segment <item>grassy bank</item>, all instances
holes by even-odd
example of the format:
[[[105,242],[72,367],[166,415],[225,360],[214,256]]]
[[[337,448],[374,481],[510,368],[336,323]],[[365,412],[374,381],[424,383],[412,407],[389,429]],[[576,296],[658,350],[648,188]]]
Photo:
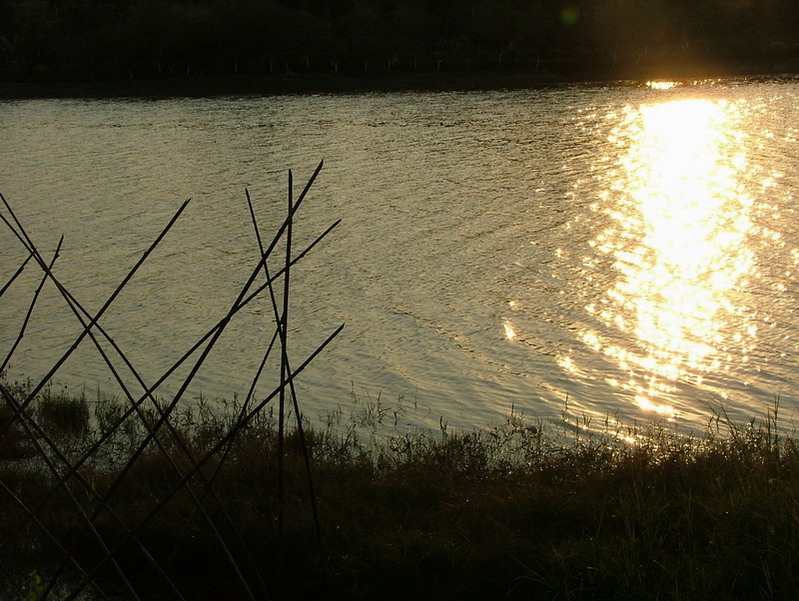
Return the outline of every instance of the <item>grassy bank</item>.
[[[141,599],[249,599],[244,581],[255,599],[714,599],[794,599],[799,587],[799,452],[795,438],[778,436],[774,421],[737,428],[719,418],[712,422],[704,436],[685,438],[655,427],[646,430],[610,429],[601,434],[543,428],[513,414],[502,427],[470,432],[385,432],[378,443],[356,426],[305,431],[318,517],[314,518],[301,438],[295,430],[284,442],[283,478],[279,485],[277,424],[274,414],[265,411],[235,438],[228,454],[216,453],[190,481],[203,512],[184,488],[170,498],[178,483],[176,469],[165,460],[165,450],[184,472],[232,428],[238,408],[233,403],[221,414],[201,403],[174,416],[172,423],[181,440],[163,433],[161,449],[150,443],[105,509],[76,478],[68,486],[93,519],[96,528]],[[80,578],[76,565],[88,571],[103,555],[74,502],[34,455],[31,444],[15,425],[4,438],[0,474],[5,491],[0,494],[3,599],[35,599],[67,552],[72,559],[55,589],[63,599]],[[125,407],[112,399],[91,400],[50,391],[35,402],[32,417],[51,434],[72,461],[110,429]],[[140,421],[128,418],[80,470],[94,491],[106,491],[146,433]],[[92,577],[106,594],[128,599],[117,573],[108,564]],[[130,529],[161,502],[163,508],[135,533],[141,546],[131,543],[115,515]],[[25,508],[38,507],[36,520],[26,520]],[[206,494],[202,480],[213,481],[212,494]]]

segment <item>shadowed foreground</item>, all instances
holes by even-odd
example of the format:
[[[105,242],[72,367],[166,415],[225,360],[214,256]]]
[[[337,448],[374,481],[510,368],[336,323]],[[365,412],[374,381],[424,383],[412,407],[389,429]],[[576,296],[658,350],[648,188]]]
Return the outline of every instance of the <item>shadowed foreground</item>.
[[[371,406],[343,426],[305,432],[318,513],[315,523],[300,436],[290,434],[284,446],[283,508],[278,495],[277,427],[272,413],[263,412],[233,442],[227,455],[217,453],[203,467],[203,479],[214,478],[213,494],[203,495],[199,475],[190,483],[222,538],[213,535],[184,488],[170,498],[178,482],[176,472],[154,446],[149,447],[106,509],[101,509],[93,522],[105,541],[118,541],[117,563],[142,599],[594,599],[789,599],[799,590],[799,452],[795,440],[776,434],[776,408],[767,423],[735,428],[719,416],[702,437],[684,438],[654,427],[644,432],[606,427],[602,434],[543,428],[515,414],[500,428],[462,433],[401,433],[382,422]],[[104,557],[65,491],[36,460],[25,437],[12,427],[0,445],[0,528],[1,591],[4,599],[36,599],[57,569],[62,552],[52,540],[76,541],[69,554],[87,571]],[[104,399],[93,401],[47,390],[35,403],[35,415],[70,455],[91,444],[125,408],[121,402]],[[174,421],[187,449],[199,458],[229,431],[238,407],[214,412],[201,402]],[[116,431],[82,473],[101,491],[140,441],[145,431],[132,422]],[[115,570],[106,564],[93,575],[101,597],[128,598]],[[63,570],[51,598],[66,599],[81,579],[73,564]],[[152,505],[167,498],[165,506],[137,532],[139,547],[130,542],[115,515],[126,525],[137,524]],[[37,507],[37,521],[28,520],[24,507]],[[188,458],[179,467],[189,470]]]

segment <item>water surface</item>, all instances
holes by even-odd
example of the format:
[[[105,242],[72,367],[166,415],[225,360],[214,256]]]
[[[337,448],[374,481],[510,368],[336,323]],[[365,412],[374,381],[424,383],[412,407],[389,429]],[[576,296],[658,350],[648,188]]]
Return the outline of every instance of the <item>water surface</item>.
[[[344,221],[292,274],[290,352],[295,365],[342,321],[344,332],[300,378],[300,403],[312,421],[357,396],[405,406],[402,423],[479,427],[499,424],[512,407],[540,420],[560,419],[564,409],[600,424],[609,416],[628,422],[656,419],[700,430],[721,406],[737,421],[764,414],[778,395],[787,420],[796,401],[797,260],[795,164],[799,83],[715,81],[681,85],[563,87],[536,91],[142,100],[47,100],[3,102],[0,112],[0,187],[42,250],[52,253],[62,232],[66,241],[54,271],[86,307],[96,311],[184,199],[193,198],[184,216],[102,320],[147,381],[152,382],[226,311],[259,256],[243,190],[249,189],[264,233],[275,231],[285,210],[287,170],[292,168],[298,190],[322,158],[326,165],[298,217],[295,245],[301,246],[339,217]],[[268,296],[248,307],[221,339],[186,396],[216,398],[245,395],[273,330]],[[48,286],[12,364],[11,375],[45,373],[80,330],[52,286]],[[89,343],[57,373],[71,387],[115,391],[117,387]],[[32,269],[2,297],[0,340],[4,354],[15,337],[39,277]],[[8,231],[0,237],[0,274],[5,282],[26,255]],[[165,396],[179,387],[178,373],[160,389]],[[259,394],[268,393],[275,379],[269,374],[258,385]]]

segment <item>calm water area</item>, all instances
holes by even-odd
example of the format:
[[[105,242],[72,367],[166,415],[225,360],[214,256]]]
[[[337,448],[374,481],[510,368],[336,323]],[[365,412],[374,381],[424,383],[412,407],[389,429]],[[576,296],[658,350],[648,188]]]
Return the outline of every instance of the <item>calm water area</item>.
[[[418,426],[488,427],[501,424],[512,408],[540,421],[561,420],[564,409],[599,426],[608,417],[628,423],[661,420],[698,432],[721,407],[738,422],[765,415],[778,396],[783,420],[794,418],[799,397],[799,236],[796,199],[799,128],[799,81],[720,81],[560,87],[540,90],[467,93],[416,93],[142,100],[33,100],[0,102],[0,189],[47,258],[65,234],[54,272],[88,309],[96,311],[186,198],[193,198],[182,217],[100,321],[148,382],[153,382],[227,311],[260,257],[244,191],[248,188],[264,236],[270,238],[284,219],[288,169],[293,169],[296,196],[321,159],[326,162],[293,227],[294,246],[300,249],[339,217],[343,222],[292,271],[289,354],[296,366],[341,322],[346,329],[298,379],[299,403],[312,424],[357,399],[392,407],[385,420]],[[265,295],[235,316],[184,397],[244,398],[274,330],[271,305]],[[42,377],[69,346],[81,328],[52,285],[45,286],[9,371],[10,377]],[[71,388],[118,394],[118,386],[88,339],[55,375]],[[0,300],[0,350],[3,358],[16,337],[42,273],[30,266]],[[5,284],[27,255],[6,227],[0,235],[0,281]],[[266,395],[276,383],[276,369],[268,369],[258,384],[258,396]],[[179,388],[184,367],[156,391],[165,397]],[[121,368],[122,377],[139,393],[131,374]]]

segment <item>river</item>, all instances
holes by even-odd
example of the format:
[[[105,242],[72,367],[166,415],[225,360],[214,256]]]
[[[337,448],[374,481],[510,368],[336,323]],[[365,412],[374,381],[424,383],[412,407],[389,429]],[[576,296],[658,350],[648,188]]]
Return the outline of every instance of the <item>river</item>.
[[[96,311],[186,198],[192,199],[182,217],[101,320],[147,383],[155,382],[231,305],[259,258],[245,193],[248,189],[264,236],[272,236],[285,213],[287,172],[293,170],[295,197],[322,158],[325,165],[297,217],[293,245],[298,250],[339,217],[342,223],[292,271],[289,354],[296,366],[341,322],[346,328],[298,379],[298,401],[312,425],[337,411],[380,404],[387,421],[419,427],[487,427],[500,424],[512,410],[540,422],[569,418],[591,424],[660,422],[699,432],[720,412],[741,424],[773,410],[776,398],[786,424],[796,411],[799,260],[796,206],[799,81],[714,80],[559,87],[522,91],[102,100],[24,100],[0,102],[0,189],[45,255],[51,256],[62,233],[65,241],[53,271],[88,309]],[[267,295],[243,310],[224,333],[183,397],[213,401],[245,396],[275,327]],[[9,377],[42,377],[81,330],[52,284],[45,288],[10,366]],[[68,388],[120,394],[109,371],[87,339],[55,375]],[[0,349],[4,358],[18,331],[41,274],[28,267],[0,302]],[[4,284],[26,257],[24,249],[7,229],[0,236],[0,275]],[[183,367],[156,391],[166,398],[180,388]],[[270,367],[256,387],[261,398],[273,388],[277,371]],[[137,393],[132,376],[124,369],[121,375]]]

